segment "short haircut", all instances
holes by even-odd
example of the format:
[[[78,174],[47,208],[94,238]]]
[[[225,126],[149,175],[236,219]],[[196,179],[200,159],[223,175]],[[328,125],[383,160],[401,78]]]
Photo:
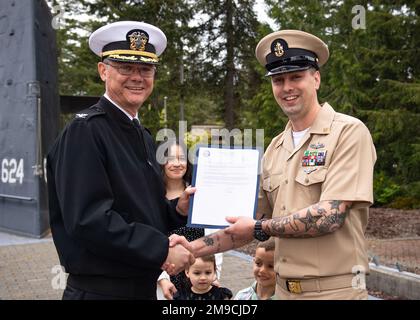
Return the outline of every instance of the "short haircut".
[[[275,249],[275,242],[274,237],[272,237],[268,240],[263,242],[259,242],[257,246],[257,248],[263,248],[267,251],[274,251]]]
[[[311,74],[313,74],[317,71],[319,71],[319,69],[314,68],[316,67],[311,67],[307,70],[309,70]]]
[[[212,255],[208,255],[201,257],[200,258],[205,262],[212,262],[214,267],[214,271],[216,271],[216,261],[215,256],[213,253]]]

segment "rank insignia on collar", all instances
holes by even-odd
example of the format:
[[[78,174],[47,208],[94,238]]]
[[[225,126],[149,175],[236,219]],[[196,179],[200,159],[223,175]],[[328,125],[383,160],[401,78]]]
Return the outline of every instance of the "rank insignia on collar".
[[[316,149],[320,149],[325,147],[325,145],[321,143],[316,143],[318,144],[310,144],[310,148]]]
[[[326,156],[327,152],[326,150],[321,150],[317,151],[305,150],[302,159],[302,167],[306,167],[319,166],[325,165]]]
[[[88,114],[82,113],[80,114],[76,114],[76,118],[85,118],[89,115]]]

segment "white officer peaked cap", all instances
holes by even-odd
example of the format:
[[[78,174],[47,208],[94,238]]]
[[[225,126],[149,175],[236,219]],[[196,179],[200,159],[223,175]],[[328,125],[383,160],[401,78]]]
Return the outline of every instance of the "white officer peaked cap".
[[[257,45],[255,53],[259,63],[266,67],[268,72],[267,76],[284,73],[305,70],[313,66],[317,70],[326,63],[329,57],[329,53],[328,46],[319,38],[309,33],[298,30],[281,30],[270,34],[264,37]]]
[[[164,33],[158,28],[150,24],[144,22],[130,21],[120,21],[103,26],[92,33],[89,39],[89,47],[96,55],[100,56],[102,60],[106,59],[121,62],[156,64],[159,62],[159,57],[165,49],[167,44],[167,39]]]

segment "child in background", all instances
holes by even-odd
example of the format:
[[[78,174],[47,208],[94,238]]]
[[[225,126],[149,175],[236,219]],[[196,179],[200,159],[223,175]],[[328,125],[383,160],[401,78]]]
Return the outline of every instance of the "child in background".
[[[195,263],[189,267],[189,269],[185,270],[185,274],[191,283],[191,287],[187,290],[183,292],[179,291],[174,295],[174,300],[228,300],[232,298],[232,293],[229,289],[212,285],[216,278],[216,263],[214,255],[204,256],[205,257],[196,258]]]
[[[163,156],[167,156],[166,163],[161,166],[166,190],[166,198],[171,201],[176,201],[191,181],[191,165],[188,161],[187,157],[188,153],[185,146],[174,141],[170,144],[166,143],[167,149]],[[190,283],[183,271],[177,275],[171,277],[164,270],[158,278],[158,286],[157,295],[158,299],[167,299],[172,300],[174,294],[178,291],[182,292],[186,290],[190,287]],[[174,233],[183,236],[189,241],[195,240],[218,230],[213,229],[193,228],[185,226],[173,231],[170,234]],[[215,255],[216,259],[216,267],[217,278],[220,278],[221,269],[223,258],[223,253],[219,253]],[[217,280],[212,284],[220,286]]]
[[[256,281],[249,287],[239,291],[233,300],[275,300],[276,274],[274,270],[274,256],[275,242],[273,237],[264,242],[260,242],[257,246],[255,253],[253,270],[254,276]]]

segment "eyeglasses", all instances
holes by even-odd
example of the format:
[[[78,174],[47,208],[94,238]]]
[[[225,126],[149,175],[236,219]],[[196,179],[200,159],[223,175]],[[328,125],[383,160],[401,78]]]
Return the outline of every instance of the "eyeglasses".
[[[154,66],[142,65],[136,66],[132,66],[127,64],[121,65],[115,65],[108,63],[103,63],[116,69],[120,74],[125,76],[129,76],[133,75],[137,70],[143,78],[153,78],[156,72],[156,68]]]

